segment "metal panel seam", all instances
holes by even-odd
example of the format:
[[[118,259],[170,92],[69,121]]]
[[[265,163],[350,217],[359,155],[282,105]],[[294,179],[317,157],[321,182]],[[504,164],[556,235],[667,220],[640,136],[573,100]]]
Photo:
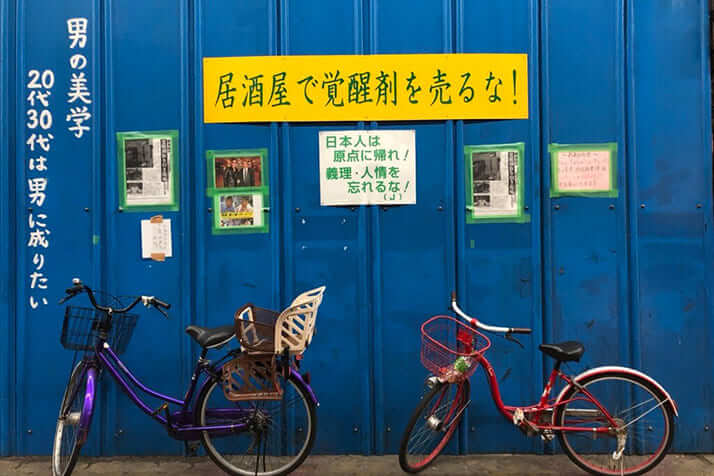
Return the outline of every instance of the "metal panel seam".
[[[16,165],[23,163],[24,141],[24,130],[19,124],[23,124],[24,108],[24,83],[25,57],[23,37],[25,33],[24,16],[24,9],[21,4],[21,0],[16,0],[16,25],[15,46],[16,56],[15,86],[16,90],[14,95],[15,109],[15,149],[12,161],[15,165],[15,184],[14,197],[17,201],[14,208],[16,212],[14,218],[14,233],[19,253],[21,243],[20,236],[26,236],[25,220],[21,219],[26,209],[20,205],[24,202],[20,199],[25,189],[25,169]],[[22,355],[25,351],[23,344],[25,339],[28,313],[26,307],[21,304],[26,302],[26,295],[24,286],[16,285],[15,319],[15,336],[14,355]],[[23,453],[25,433],[23,427],[26,403],[26,399],[15,399],[15,429],[14,436],[15,441],[14,452],[19,454]],[[26,382],[24,378],[26,366],[24,359],[16,359],[13,390],[20,395],[24,394]],[[26,276],[26,264],[24,259],[16,259],[16,276]]]
[[[549,304],[553,297],[553,287],[552,276],[550,272],[552,265],[552,240],[550,235],[552,227],[551,207],[551,200],[547,189],[550,182],[550,160],[541,160],[541,167],[541,235],[541,280],[543,284],[542,297],[542,317],[543,341],[550,341],[552,337],[552,315]],[[540,0],[540,35],[539,39],[540,87],[540,120],[541,124],[540,145],[541,157],[548,158],[548,145],[551,138],[550,121],[550,107],[548,99],[549,91],[549,54],[548,50],[549,40],[548,10],[549,6],[549,0]],[[542,375],[546,375],[548,362],[546,357],[542,354]]]
[[[0,256],[0,262],[5,263],[0,278],[0,304],[4,317],[0,326],[0,333],[3,337],[3,344],[0,357],[0,403],[0,455],[6,456],[10,453],[10,435],[14,434],[11,423],[10,416],[12,412],[12,400],[10,380],[12,377],[14,365],[14,354],[11,350],[11,340],[14,335],[12,323],[13,316],[11,309],[12,284],[10,278],[13,274],[12,254],[7,251],[13,247],[3,246]],[[10,25],[13,19],[10,15],[8,1],[0,0],[0,145],[0,163],[4,164],[0,170],[0,196],[10,197],[10,182],[12,163],[10,159],[12,147],[9,140],[12,120],[8,110],[8,103],[13,96],[9,91],[10,64],[9,59],[10,54],[9,39]],[[12,207],[11,198],[0,209],[0,233],[6,243],[12,243],[13,236],[11,224],[9,219]]]
[[[630,253],[630,245],[627,239],[629,232],[626,209],[627,199],[627,179],[628,171],[626,166],[617,168],[623,171],[617,177],[619,189],[625,188],[625,193],[621,193],[617,199],[616,216],[617,245],[618,255],[617,263],[618,305],[618,326],[620,330],[619,351],[621,360],[627,358],[627,362],[631,366],[630,353],[630,342],[631,337],[629,296],[631,293],[629,275],[629,259],[622,259],[619,252],[623,252],[626,258]],[[615,57],[617,72],[617,80],[621,85],[617,90],[617,107],[619,111],[618,126],[619,143],[618,152],[618,164],[621,156],[626,165],[627,139],[626,72],[627,52],[626,29],[627,19],[626,0],[620,0],[615,10],[616,32],[617,37]]]
[[[372,321],[371,332],[361,335],[361,341],[366,343],[367,353],[363,358],[370,362],[364,387],[368,394],[369,399],[370,447],[362,450],[367,454],[383,455],[386,449],[385,434],[386,429],[385,416],[384,375],[383,369],[384,361],[382,346],[384,335],[383,328],[384,324],[382,300],[384,296],[382,289],[383,282],[381,270],[382,266],[381,252],[382,248],[379,206],[359,207],[359,220],[366,225],[358,228],[365,231],[359,234],[360,248],[365,250],[362,262],[365,273],[369,272],[371,262],[371,287],[365,288],[365,299],[370,294],[370,304],[367,314],[367,322]],[[375,54],[378,50],[378,37],[377,32],[378,24],[376,0],[354,0],[355,11],[362,12],[362,17],[367,19],[355,30],[362,32],[365,45],[360,40],[358,54]],[[378,127],[378,122],[370,122],[370,127]],[[358,123],[360,129],[365,123]],[[366,235],[372,239],[362,239]]]
[[[104,86],[105,106],[103,111],[105,119],[104,139],[105,143],[104,158],[105,170],[107,177],[116,177],[116,165],[114,145],[114,122],[113,117],[114,111],[113,66],[113,42],[111,17],[112,13],[112,0],[104,0],[103,17],[102,22],[104,26]],[[117,403],[118,399],[116,387],[103,385],[100,390],[102,400],[107,404],[101,405],[102,437],[100,445],[103,455],[115,455],[117,440],[112,437],[116,421]],[[116,223],[116,201],[108,195],[111,187],[104,187],[105,198],[103,211],[106,217],[105,224],[105,244],[103,258],[104,263],[112,263],[112,241],[115,237]],[[104,273],[102,287],[107,290],[114,289],[116,277],[114,273]]]
[[[284,234],[283,264],[283,286],[281,292],[281,307],[285,306],[291,299],[290,295],[293,291],[295,284],[294,255],[292,246],[294,233],[292,224],[293,208],[293,189],[290,177],[291,164],[290,143],[290,124],[285,124],[280,139],[282,146],[283,157],[279,165],[281,169],[284,184],[282,192],[283,199],[281,201],[286,212],[282,217]],[[281,4],[280,11],[282,25],[281,34],[284,38],[285,46],[284,54],[289,54],[289,25],[288,21],[289,15],[288,0],[279,0]]]
[[[626,145],[624,150],[626,163],[626,178],[627,188],[625,194],[625,208],[628,218],[628,227],[629,247],[628,251],[629,281],[631,285],[629,296],[629,310],[631,318],[630,327],[630,362],[636,368],[640,368],[641,362],[640,335],[639,331],[640,321],[640,293],[639,270],[639,240],[637,198],[638,194],[637,172],[636,123],[636,105],[634,59],[635,36],[634,17],[634,0],[627,0],[625,19],[626,51],[625,88],[626,108]]]
[[[191,145],[195,136],[195,122],[191,120],[194,103],[192,93],[195,88],[195,82],[191,81],[192,63],[193,41],[195,33],[193,26],[193,11],[190,5],[190,0],[181,1],[179,8],[180,14],[179,24],[180,38],[180,107],[179,162],[180,176],[187,177],[198,177],[196,169],[202,161],[188,159],[193,155],[186,153],[192,149]],[[196,287],[193,278],[191,259],[192,253],[187,254],[185,250],[193,250],[194,227],[192,226],[191,213],[180,215],[182,242],[180,265],[179,287],[181,291],[180,303],[178,355],[179,361],[179,375],[188,376],[190,371],[191,343],[180,331],[190,323],[192,313],[193,291]],[[179,199],[182,203],[180,209],[186,207],[190,210],[196,209],[190,189],[191,185],[188,179],[179,180]]]
[[[700,5],[701,11],[700,17],[701,25],[700,38],[701,44],[700,51],[702,56],[701,67],[701,74],[702,82],[701,95],[704,99],[701,103],[701,112],[703,121],[702,134],[702,142],[705,148],[707,159],[705,169],[708,184],[712,184],[714,180],[713,174],[712,127],[712,92],[710,54],[711,50],[711,25],[709,1],[702,0]],[[712,221],[714,210],[712,191],[710,188],[708,196],[701,199],[706,202],[703,208],[705,229],[704,238],[705,270],[705,278],[707,283],[712,283],[714,278],[714,230],[712,230]],[[712,322],[712,316],[714,308],[714,293],[710,287],[707,292],[709,298],[708,315],[709,322]],[[714,350],[710,350],[710,360],[714,355]]]
[[[444,165],[445,169],[444,188],[444,205],[447,210],[453,208],[453,197],[456,192],[455,187],[455,158],[461,158],[461,154],[455,152],[455,121],[447,119],[444,123],[445,142],[444,149],[446,157],[450,159],[445,161]],[[457,26],[456,5],[456,0],[443,0],[444,15],[443,28],[444,34],[442,50],[446,53],[453,53],[457,51],[456,42],[457,31],[461,34],[461,29]],[[453,238],[445,241],[444,246],[445,274],[449,280],[447,287],[453,289],[455,284],[456,242]],[[459,422],[457,445],[457,451],[464,454],[466,446],[460,448],[459,444],[466,441],[464,436],[468,413]],[[455,219],[452,214],[452,218],[447,221],[446,236],[453,237],[456,230]],[[443,216],[449,217],[448,213]]]
[[[465,200],[462,192],[463,182],[457,178],[463,176],[464,161],[462,156],[463,146],[464,120],[457,120],[454,125],[452,132],[453,141],[452,146],[452,167],[453,175],[451,184],[453,197],[451,205],[454,238],[454,258],[455,262],[452,271],[454,281],[452,289],[457,289],[460,296],[465,295],[466,271],[466,266],[460,266],[465,260],[465,224],[463,211],[465,207]],[[455,52],[460,53],[464,51],[463,44],[464,40],[463,36],[464,6],[463,0],[453,0],[454,41],[453,46]],[[459,434],[459,453],[466,453],[468,449],[468,432],[462,430]],[[467,407],[462,418],[462,422],[468,422],[470,411]]]
[[[92,156],[89,160],[91,171],[91,188],[89,217],[91,235],[85,241],[90,248],[91,270],[91,284],[98,285],[102,290],[103,270],[104,241],[105,207],[104,192],[106,188],[106,172],[102,155],[105,145],[105,137],[103,133],[105,129],[104,106],[106,93],[101,86],[103,82],[103,63],[101,59],[104,49],[104,27],[102,19],[104,14],[103,4],[102,0],[94,0],[92,4],[92,23],[99,25],[95,30],[92,45],[93,91],[99,91],[94,107],[94,117],[96,126],[92,138]],[[101,434],[105,433],[103,425],[103,420],[100,413],[94,432],[90,432],[90,441],[97,446],[96,453],[102,454],[102,439]],[[97,242],[94,237],[100,237]]]
[[[530,136],[531,144],[527,144],[526,149],[532,151],[533,157],[523,159],[531,161],[531,177],[532,184],[530,196],[531,224],[531,252],[533,257],[531,267],[532,279],[531,283],[532,291],[531,296],[533,309],[532,324],[534,328],[533,338],[536,343],[544,341],[543,316],[543,311],[542,252],[543,247],[542,238],[542,203],[540,199],[542,195],[542,178],[539,167],[542,162],[542,150],[536,138],[541,138],[542,103],[540,93],[541,56],[540,45],[540,33],[541,29],[539,0],[529,0],[531,30],[529,34],[529,44],[530,48],[529,63],[529,77],[536,80],[529,83],[530,111]],[[533,395],[537,395],[541,390],[544,377],[544,368],[537,358],[533,358],[533,376],[532,383]],[[538,452],[542,454],[543,446],[538,445]]]
[[[280,170],[278,166],[280,154],[279,145],[281,129],[281,124],[274,122],[270,124],[270,138],[268,162],[273,161],[269,168],[269,182],[273,191],[270,195],[269,210],[269,220],[272,231],[270,235],[271,249],[271,306],[275,309],[281,309],[280,294],[282,287],[281,259],[282,239],[283,228],[279,216],[287,212],[278,196],[280,188]],[[280,0],[269,3],[268,40],[269,44],[268,48],[271,55],[281,55],[284,50],[284,42],[282,36],[282,24],[280,12]]]
[[[194,203],[192,216],[194,225],[192,235],[193,239],[192,270],[193,315],[196,324],[203,325],[207,324],[206,307],[206,287],[201,285],[199,280],[205,275],[206,252],[205,247],[206,214],[204,209],[205,199],[205,190],[200,186],[194,185],[193,190]],[[194,86],[192,91],[193,111],[193,157],[202,165],[204,154],[204,131],[202,105],[202,85],[196,80],[202,76],[202,42],[203,38],[202,21],[202,2],[196,0],[193,4],[193,21],[194,25],[193,46],[193,70]],[[204,168],[197,165],[195,177],[202,177]],[[196,354],[199,346],[191,342],[191,354]],[[188,320],[189,324],[195,323]]]

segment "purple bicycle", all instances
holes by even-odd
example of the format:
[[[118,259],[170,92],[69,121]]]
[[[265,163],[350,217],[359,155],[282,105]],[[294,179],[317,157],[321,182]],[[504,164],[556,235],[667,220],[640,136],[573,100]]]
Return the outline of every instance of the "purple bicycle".
[[[312,448],[316,429],[316,408],[319,404],[309,383],[309,373],[301,374],[298,370],[302,354],[312,339],[316,314],[326,287],[317,288],[299,295],[288,308],[279,313],[247,304],[235,313],[234,324],[210,329],[192,325],[185,330],[202,348],[184,399],[173,398],[155,391],[141,383],[118,357],[126,348],[138,319],[137,315],[128,313],[140,302],[159,311],[166,317],[170,305],[152,296],[136,296],[127,301],[109,296],[105,305],[97,304],[97,297],[107,295],[91,289],[76,278],[59,304],[85,292],[93,308],[67,306],[64,318],[61,341],[65,348],[76,351],[71,374],[61,403],[52,453],[52,475],[67,476],[71,474],[90,429],[99,379],[105,369],[135,405],[165,428],[170,437],[185,442],[188,452],[196,452],[200,442],[211,459],[228,474],[274,476],[288,474],[302,464]],[[241,347],[230,350],[214,363],[206,358],[209,350],[222,348],[236,337]],[[154,410],[139,397],[140,392],[164,402]]]

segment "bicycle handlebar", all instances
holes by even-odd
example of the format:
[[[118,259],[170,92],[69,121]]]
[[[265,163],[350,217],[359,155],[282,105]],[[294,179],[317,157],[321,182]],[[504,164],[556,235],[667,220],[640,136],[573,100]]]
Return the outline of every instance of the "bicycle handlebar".
[[[532,333],[532,329],[526,328],[518,328],[493,326],[482,323],[475,318],[468,315],[460,309],[457,303],[457,296],[455,291],[452,291],[451,296],[451,307],[456,314],[468,323],[473,325],[480,329],[489,332],[511,334],[515,333],[528,334]]]
[[[141,301],[148,307],[153,306],[168,319],[168,315],[162,308],[167,309],[171,308],[170,304],[152,296],[138,296],[127,306],[121,309],[116,309],[106,306],[102,306],[97,303],[92,290],[90,287],[82,283],[80,279],[74,277],[73,282],[74,286],[65,290],[67,295],[58,302],[61,304],[81,293],[86,292],[89,299],[94,308],[102,312],[109,313],[126,313],[136,306]]]

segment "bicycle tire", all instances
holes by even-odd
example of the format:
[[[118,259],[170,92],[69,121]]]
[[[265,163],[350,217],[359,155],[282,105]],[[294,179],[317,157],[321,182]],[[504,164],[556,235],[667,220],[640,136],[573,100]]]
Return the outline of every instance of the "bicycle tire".
[[[433,463],[450,440],[455,432],[463,415],[463,408],[469,400],[470,392],[470,381],[466,379],[459,383],[440,382],[427,392],[415,409],[408,423],[400,444],[399,461],[401,468],[407,473],[417,473],[425,469]],[[443,409],[447,409],[441,402],[444,396],[448,396],[452,388],[456,388],[453,400],[448,408],[448,412],[440,424],[449,425],[443,436],[425,458],[414,464],[410,463],[408,459],[409,445],[410,441],[417,435],[421,438],[422,433],[411,434],[423,412],[429,405],[435,397],[441,394],[442,396],[436,403],[437,407],[433,407],[428,412],[432,415]],[[437,430],[429,429],[437,435],[443,428]],[[428,420],[430,416],[424,416],[424,420]]]
[[[286,400],[286,396],[294,390],[297,394],[292,400],[298,399],[303,403],[303,407],[306,411],[304,424],[306,437],[297,455],[293,456],[288,462],[271,471],[266,470],[266,461],[270,459],[276,460],[281,456],[271,455],[266,458],[267,450],[265,450],[266,442],[258,438],[256,454],[248,457],[256,460],[256,467],[249,470],[237,467],[235,463],[231,463],[214,444],[208,431],[201,432],[201,440],[204,448],[213,462],[227,473],[236,476],[280,476],[288,474],[300,466],[310,453],[315,439],[317,421],[316,406],[303,383],[292,375],[286,380],[280,377],[284,391],[280,406],[286,406],[292,402]],[[233,405],[246,402],[236,402],[225,399],[219,380],[214,379],[204,386],[197,400],[196,411],[196,424],[202,426],[219,423],[214,416],[208,424],[209,418],[206,409],[209,399],[217,389],[216,399],[223,397],[225,404]],[[263,445],[263,471],[258,471],[260,458],[261,444]],[[258,404],[253,408],[254,414],[265,411],[265,407]],[[241,422],[250,417],[244,417],[240,420],[220,421],[224,424]],[[301,426],[295,423],[296,433],[301,433]],[[247,450],[249,452],[256,447],[255,440]],[[224,442],[230,437],[224,436],[216,440]],[[287,439],[287,435],[281,434],[280,438]],[[239,432],[243,434],[248,432]]]
[[[672,405],[658,387],[640,376],[617,370],[611,370],[599,374],[590,376],[578,382],[580,388],[573,386],[569,387],[560,399],[567,404],[558,405],[553,417],[555,424],[560,426],[587,425],[604,425],[601,411],[586,397],[578,400],[578,394],[582,394],[581,387],[589,391],[618,423],[616,434],[606,434],[598,439],[594,433],[565,431],[559,431],[558,436],[561,446],[570,459],[579,467],[593,474],[608,476],[621,475],[635,476],[648,472],[661,462],[671,446],[674,435],[674,413]],[[591,451],[586,454],[573,446],[581,441],[592,446]],[[624,468],[625,460],[630,461],[635,458],[646,458],[632,467]],[[649,434],[655,436],[651,445],[643,439]],[[571,403],[574,408],[569,409],[574,416],[570,421],[566,416]],[[621,450],[617,434],[618,430],[624,443]],[[644,456],[649,448],[656,448],[651,456]],[[628,416],[636,410],[643,412],[640,416]],[[656,435],[660,428],[664,431],[661,440]],[[621,401],[620,405],[630,407],[623,409],[612,401]],[[588,418],[584,412],[589,412],[594,416]],[[642,436],[642,441],[634,439]],[[614,458],[619,449],[620,455]]]
[[[81,449],[86,439],[91,423],[94,399],[94,391],[90,395],[87,389],[87,381],[91,367],[84,362],[79,362],[73,370],[63,396],[57,422],[51,460],[53,476],[68,476],[72,473]],[[62,459],[63,447],[67,450],[65,454],[66,458]],[[75,427],[76,431],[66,431]],[[85,425],[81,425],[84,419]]]

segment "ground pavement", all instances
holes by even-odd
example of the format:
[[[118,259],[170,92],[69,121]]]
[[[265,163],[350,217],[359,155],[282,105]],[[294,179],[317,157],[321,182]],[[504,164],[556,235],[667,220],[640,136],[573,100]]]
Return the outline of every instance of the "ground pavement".
[[[564,456],[508,455],[471,455],[467,456],[441,456],[429,469],[419,474],[428,475],[478,476],[483,475],[513,476],[518,475],[550,475],[565,476],[585,475]],[[224,474],[206,458],[159,457],[123,457],[119,458],[81,458],[72,476],[145,476],[149,475],[170,476],[211,476]],[[407,474],[400,471],[396,455],[383,456],[310,456],[302,466],[292,474],[296,476],[307,475],[373,475],[386,476]],[[714,475],[714,455],[669,455],[649,476],[685,476]],[[27,458],[0,458],[0,476],[50,475],[49,459],[45,457]]]

